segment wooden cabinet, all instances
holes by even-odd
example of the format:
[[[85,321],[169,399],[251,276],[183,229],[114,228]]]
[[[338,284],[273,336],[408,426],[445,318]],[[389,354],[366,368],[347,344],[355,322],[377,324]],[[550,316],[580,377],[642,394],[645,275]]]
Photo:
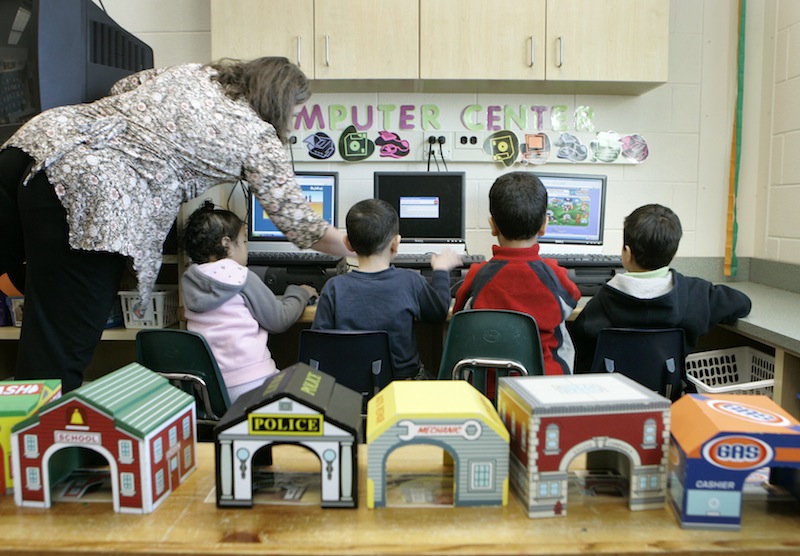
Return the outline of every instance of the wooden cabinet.
[[[479,83],[488,90],[514,92],[513,83],[544,92],[568,91],[638,93],[667,81],[669,41],[669,1],[658,0],[530,0],[505,8],[490,0],[415,0],[408,2],[379,2],[375,0],[211,0],[212,57],[230,56],[247,59],[265,55],[282,55],[299,64],[321,91],[330,83],[340,90],[357,90],[358,84],[376,80],[375,85],[423,80],[414,90],[427,90],[425,83],[442,83],[459,91],[457,83]],[[344,89],[342,80],[351,80]]]
[[[314,17],[314,0],[211,0],[211,54],[213,59],[228,57],[243,59],[252,59],[264,56],[284,56],[301,67],[309,77],[313,77],[314,39],[313,33]]]
[[[651,82],[666,82],[668,75],[669,24],[669,3],[662,0],[593,0],[589,2],[582,0],[548,0],[547,7],[546,80],[551,81]]]
[[[315,29],[315,79],[417,79],[419,75],[419,2],[388,2],[372,0],[316,0],[315,5],[314,21]]]
[[[418,35],[418,3],[392,3],[369,0],[224,0],[211,0],[211,28],[212,58],[230,57],[248,59],[269,55],[285,56],[300,66],[310,79],[417,79],[419,54]]]
[[[531,0],[514,4],[513,9],[501,9],[497,2],[484,0],[420,0],[420,78],[428,79],[545,80],[545,36],[546,0]]]

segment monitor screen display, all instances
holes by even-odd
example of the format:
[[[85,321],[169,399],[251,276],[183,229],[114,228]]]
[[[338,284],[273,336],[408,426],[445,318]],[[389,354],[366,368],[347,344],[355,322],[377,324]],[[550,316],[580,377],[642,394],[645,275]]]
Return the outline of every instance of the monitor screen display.
[[[592,175],[545,173],[535,172],[548,191],[548,202],[546,234],[539,239],[540,243],[592,245],[602,245],[603,239],[606,187],[607,178],[603,175]]]
[[[417,242],[421,241],[440,242],[464,240],[464,216],[465,176],[464,172],[374,172],[374,197],[385,201],[392,205],[398,213],[400,222],[400,234],[404,242]]]
[[[305,172],[299,171],[295,173],[295,180],[305,195],[307,200],[315,211],[333,226],[337,226],[336,219],[338,200],[338,172]],[[248,233],[248,239],[250,243],[279,241],[284,242],[288,241],[285,235],[276,227],[260,204],[252,192],[249,196]]]

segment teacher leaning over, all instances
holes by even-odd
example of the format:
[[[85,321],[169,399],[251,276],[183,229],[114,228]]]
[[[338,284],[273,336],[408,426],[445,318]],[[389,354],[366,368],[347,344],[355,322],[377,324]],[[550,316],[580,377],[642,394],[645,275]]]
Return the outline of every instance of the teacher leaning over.
[[[209,65],[191,64],[139,72],[116,83],[108,96],[89,104],[53,108],[34,117],[3,145],[0,155],[0,275],[7,273],[25,295],[25,311],[16,368],[16,379],[60,378],[65,392],[79,387],[112,307],[127,259],[132,261],[143,306],[148,303],[162,262],[162,245],[182,204],[220,183],[245,180],[275,224],[300,248],[312,248],[336,255],[348,255],[340,234],[308,206],[295,181],[285,146],[295,108],[310,98],[309,82],[300,69],[283,57],[265,57],[248,62],[224,60]]]

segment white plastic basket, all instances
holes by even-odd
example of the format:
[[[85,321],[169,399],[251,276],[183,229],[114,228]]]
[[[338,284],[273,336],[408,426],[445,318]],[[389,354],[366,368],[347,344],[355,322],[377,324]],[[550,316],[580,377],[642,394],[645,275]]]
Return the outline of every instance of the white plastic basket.
[[[760,394],[772,397],[774,382],[774,356],[765,353],[748,346],[707,351],[690,354],[686,358],[686,378],[696,386],[699,393],[720,394],[726,393],[743,394]]]
[[[137,291],[118,291],[120,298],[125,328],[164,328],[177,322],[178,306],[178,289],[168,289],[170,290],[154,291],[146,311],[141,319],[136,316],[133,310],[141,299]]]

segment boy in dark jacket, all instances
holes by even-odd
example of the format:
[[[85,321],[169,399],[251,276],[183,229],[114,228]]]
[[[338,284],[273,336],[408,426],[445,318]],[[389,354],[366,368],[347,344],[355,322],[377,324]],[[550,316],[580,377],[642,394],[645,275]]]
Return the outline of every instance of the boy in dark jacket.
[[[597,337],[601,329],[613,327],[652,328],[682,328],[685,333],[687,354],[695,347],[700,338],[718,323],[731,323],[750,312],[752,302],[746,295],[725,285],[716,285],[697,277],[686,277],[668,266],[677,251],[682,232],[680,220],[670,208],[650,203],[635,210],[624,220],[622,263],[627,272],[613,277],[591,299],[575,321],[571,331],[577,352],[576,372],[589,372],[594,355]]]

